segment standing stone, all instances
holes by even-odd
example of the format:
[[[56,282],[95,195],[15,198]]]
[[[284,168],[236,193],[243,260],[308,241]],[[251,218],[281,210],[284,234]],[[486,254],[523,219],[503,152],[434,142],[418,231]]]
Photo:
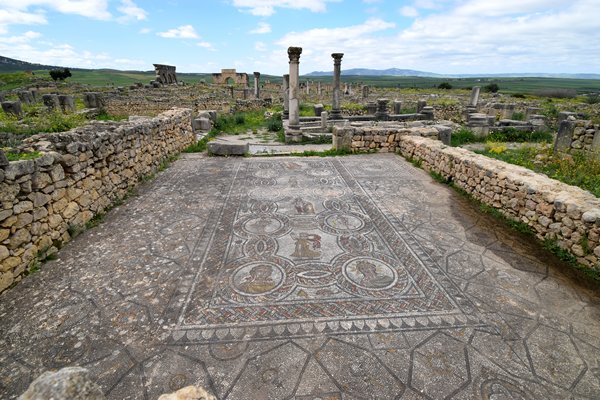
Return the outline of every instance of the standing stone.
[[[423,108],[426,107],[427,104],[425,100],[418,100],[416,110],[417,113],[420,113]]]
[[[365,85],[362,88],[362,97],[363,99],[367,99],[369,95],[369,86]]]
[[[314,110],[315,116],[321,116],[321,114],[324,110],[324,108],[323,104],[315,104],[314,106]]]
[[[259,81],[260,77],[260,72],[254,72],[254,94],[255,98],[259,99],[260,97]]]
[[[475,86],[472,88],[471,95],[469,103],[469,106],[473,107],[477,107],[478,102],[480,93],[480,88],[479,86]]]
[[[2,110],[7,114],[12,114],[18,117],[22,115],[22,109],[21,102],[19,101],[6,101],[1,103]]]
[[[373,102],[368,102],[366,106],[366,110],[368,115],[375,115],[375,114],[377,111],[377,103]]]
[[[434,108],[430,106],[426,106],[421,109],[421,114],[424,115],[424,119],[427,120],[434,120]]]
[[[394,114],[398,115],[399,114],[401,113],[402,105],[402,101],[396,100],[394,100],[393,104],[394,110]]]
[[[378,99],[377,102],[377,110],[375,114],[375,118],[378,120],[388,120],[389,118],[389,113],[387,107],[389,100],[387,99]]]
[[[101,108],[104,106],[104,102],[102,97],[100,93],[94,92],[85,92],[84,95],[83,100],[86,108]]]
[[[560,124],[557,136],[556,135],[554,146],[554,151],[559,152],[567,152],[571,147],[572,139],[575,125],[569,120],[563,120]]]
[[[341,119],[340,98],[340,87],[341,65],[341,61],[344,54],[342,53],[334,53],[331,55],[334,60],[333,83],[333,96],[331,116],[330,118],[334,120]]]
[[[289,119],[289,74],[284,74],[283,77],[283,96],[284,100],[283,105],[284,108],[283,113],[283,119]]]
[[[600,130],[597,129],[594,135],[593,140],[591,146],[591,150],[596,156],[596,158],[600,160]]]
[[[300,130],[299,115],[299,59],[303,49],[299,47],[288,47],[289,65],[289,77],[290,81],[289,85],[289,121],[288,125],[291,130]]]
[[[319,96],[322,95],[322,86],[320,81],[318,82],[317,83],[317,93]]]
[[[59,95],[58,97],[59,101],[62,111],[66,113],[69,112],[74,112],[75,110],[74,100],[73,96],[65,95]]]
[[[328,114],[326,111],[322,111],[321,114],[321,127],[322,129],[326,129],[327,128],[327,124]],[[598,134],[597,136],[599,136]]]
[[[451,145],[451,141],[452,129],[451,127],[444,126],[440,126],[435,128],[438,129],[438,137],[441,142],[446,145]]]
[[[473,132],[476,136],[482,137],[486,137],[489,133],[489,119],[487,114],[474,113],[469,115],[469,117],[467,125]]]
[[[33,103],[33,97],[30,91],[28,91],[22,90],[24,91],[19,91],[18,90],[17,95],[22,104],[29,104]]]
[[[558,120],[559,126],[563,121],[567,120],[570,116],[576,117],[576,113],[574,112],[559,112],[558,116]]]
[[[306,81],[306,94],[309,95],[310,95],[310,88],[309,81]]]
[[[60,104],[59,99],[57,94],[45,94],[43,95],[42,96],[42,101],[44,105],[49,109],[47,110],[54,110],[59,108]]]

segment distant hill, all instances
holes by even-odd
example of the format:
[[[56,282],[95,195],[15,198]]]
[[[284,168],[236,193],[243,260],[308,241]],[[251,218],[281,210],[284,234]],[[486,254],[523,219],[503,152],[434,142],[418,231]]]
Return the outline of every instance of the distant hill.
[[[406,69],[393,68],[382,70],[359,68],[342,70],[341,74],[348,76],[406,76],[429,77],[443,77],[443,75],[428,72]],[[326,72],[324,71],[315,71],[303,76],[333,76],[333,71]]]
[[[0,56],[0,72],[12,72],[21,71],[44,70],[49,70],[59,68],[63,67],[45,65],[32,63],[27,62],[2,56]]]
[[[516,73],[494,74],[439,74],[415,70],[393,68],[381,70],[374,69],[354,68],[355,69],[342,70],[341,74],[345,76],[401,76],[422,77],[445,78],[473,78],[482,77],[494,78],[536,77],[557,78],[568,79],[600,79],[600,74],[584,73],[577,73],[573,74],[563,73]],[[334,71],[315,71],[302,76],[332,76]]]

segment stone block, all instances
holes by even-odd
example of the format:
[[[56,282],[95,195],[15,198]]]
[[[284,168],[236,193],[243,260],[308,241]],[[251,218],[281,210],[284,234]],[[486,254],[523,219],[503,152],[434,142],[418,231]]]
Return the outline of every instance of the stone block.
[[[100,387],[90,379],[88,370],[78,367],[68,367],[57,371],[46,371],[32,382],[27,391],[20,396],[19,400],[58,399],[83,400],[106,400]]]
[[[197,118],[192,120],[192,127],[194,131],[208,131],[212,128],[212,124],[210,119],[201,117],[202,118]]]
[[[59,95],[58,97],[60,105],[62,111],[66,113],[73,112],[75,111],[74,97],[69,95]]]
[[[565,120],[560,123],[558,134],[555,139],[554,146],[554,151],[563,152],[567,151],[571,148],[573,133],[575,128],[573,123],[569,120]]]
[[[18,117],[19,117],[23,114],[22,109],[21,102],[19,101],[6,101],[1,103],[2,110],[7,114],[12,114]]]
[[[60,102],[57,94],[46,94],[42,95],[42,101],[45,106],[49,109],[51,110],[58,109],[60,106]]]
[[[208,147],[208,153],[213,155],[228,156],[236,155],[238,156],[242,156],[249,152],[249,144],[245,142],[237,142],[221,140],[217,140],[209,142]]]
[[[322,112],[324,111],[324,107],[323,104],[315,104],[314,107],[314,112],[315,116],[316,116],[320,117]]]

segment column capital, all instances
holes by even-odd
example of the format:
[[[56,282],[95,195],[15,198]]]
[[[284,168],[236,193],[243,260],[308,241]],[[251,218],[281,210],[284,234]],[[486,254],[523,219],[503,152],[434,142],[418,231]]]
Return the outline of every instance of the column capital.
[[[289,47],[288,50],[289,61],[292,62],[299,62],[299,59],[302,52],[302,48],[300,47]]]
[[[344,54],[345,53],[334,53],[330,55],[333,57],[334,61],[334,63],[341,63],[341,60]]]
[[[260,75],[260,72],[253,72],[254,77],[258,77],[256,78],[260,77],[261,73]]]

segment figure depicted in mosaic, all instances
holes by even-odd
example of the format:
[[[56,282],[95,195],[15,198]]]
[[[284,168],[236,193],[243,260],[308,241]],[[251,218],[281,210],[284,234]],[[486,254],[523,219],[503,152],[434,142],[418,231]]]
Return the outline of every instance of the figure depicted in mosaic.
[[[319,258],[321,255],[320,246],[321,248],[321,236],[316,234],[300,233],[296,235],[292,234],[291,236],[295,241],[295,249],[291,256],[298,258]]]
[[[313,214],[315,213],[313,204],[310,202],[306,201],[299,197],[297,197],[294,201],[294,205],[297,213],[300,214]]]

